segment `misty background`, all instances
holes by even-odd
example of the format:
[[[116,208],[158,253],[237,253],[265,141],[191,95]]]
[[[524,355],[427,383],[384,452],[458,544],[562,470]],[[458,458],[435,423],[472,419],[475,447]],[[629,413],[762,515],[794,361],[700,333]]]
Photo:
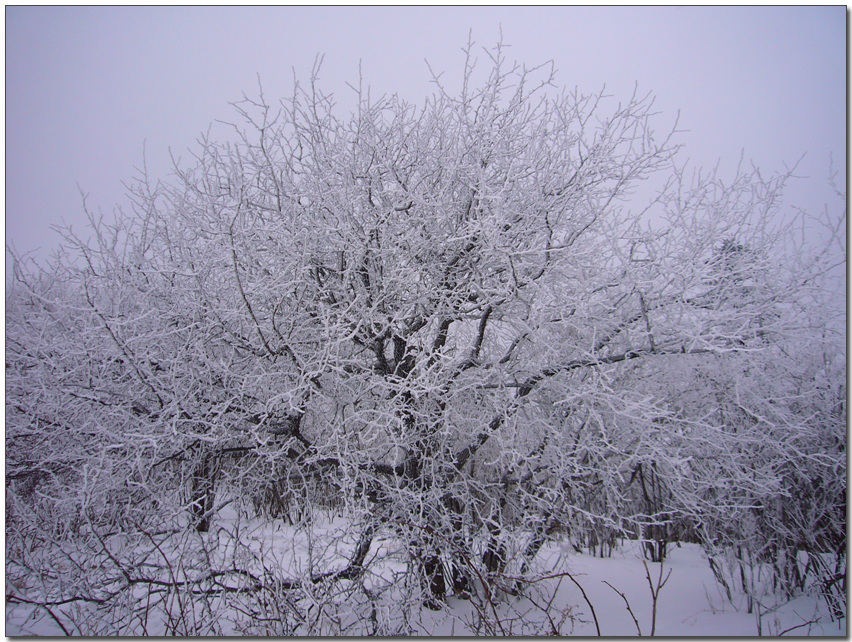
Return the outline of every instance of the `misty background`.
[[[471,34],[479,52],[501,39],[509,46],[508,57],[531,66],[553,59],[557,84],[593,94],[604,86],[617,99],[629,100],[635,88],[656,94],[660,135],[678,119],[679,140],[694,165],[712,168],[719,162],[723,177],[734,172],[742,154],[769,174],[801,161],[787,192],[786,204],[816,210],[836,201],[827,181],[831,156],[843,190],[846,176],[846,7],[254,7],[6,7],[6,244],[42,259],[58,246],[59,237],[50,227],[65,222],[80,232],[85,224],[81,190],[91,209],[109,214],[117,204],[128,207],[122,183],[134,179],[145,160],[151,179],[168,179],[173,156],[188,162],[197,137],[215,121],[237,118],[229,103],[257,94],[259,76],[268,101],[291,94],[294,77],[307,82],[318,55],[324,55],[319,86],[335,95],[342,110],[348,109],[360,72],[373,97],[393,92],[418,105],[431,90],[429,64],[451,88],[458,86],[465,62],[462,50]],[[224,127],[213,126],[212,135],[221,139]]]

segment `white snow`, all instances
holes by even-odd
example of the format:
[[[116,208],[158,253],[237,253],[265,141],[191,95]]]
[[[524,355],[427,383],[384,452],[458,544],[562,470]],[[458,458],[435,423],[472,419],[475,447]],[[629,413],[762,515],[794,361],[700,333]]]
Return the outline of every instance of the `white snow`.
[[[590,637],[597,635],[591,602],[602,637],[635,636],[651,634],[653,602],[649,578],[655,587],[661,579],[666,581],[658,593],[655,635],[685,637],[702,636],[719,637],[787,634],[797,636],[847,636],[846,618],[832,622],[824,602],[807,593],[785,603],[765,605],[759,618],[757,611],[748,614],[745,596],[735,594],[730,602],[714,577],[702,548],[695,544],[672,545],[660,576],[660,565],[644,561],[639,541],[623,541],[608,559],[577,552],[566,542],[552,542],[545,546],[536,558],[533,571],[546,579],[526,587],[523,596],[494,595],[486,614],[490,622],[483,626],[472,600],[450,597],[443,611],[422,610],[415,617],[398,620],[411,634],[447,637],[487,632],[489,625],[496,634],[517,635],[557,634]],[[284,525],[278,520],[267,521],[253,520],[239,524],[242,543],[257,553],[263,552],[265,565],[296,571],[310,566],[315,573],[343,567],[356,542],[346,518],[317,516],[309,529]],[[367,561],[374,561],[364,583],[377,593],[391,584],[394,574],[406,570],[400,544],[381,532],[375,538]],[[64,634],[47,613],[25,605],[6,604],[6,636]],[[205,536],[209,544],[219,531],[220,550],[228,549],[224,532],[214,528]],[[231,532],[239,520],[232,512],[217,524]],[[380,602],[388,611],[394,608],[393,596],[401,589],[393,587]],[[227,615],[218,622],[224,633],[240,634],[238,627],[229,625]],[[578,586],[564,573],[569,573],[585,592],[585,599]],[[540,606],[550,604],[546,617]],[[56,607],[55,614],[61,616],[64,607]],[[158,634],[152,622],[148,633]]]

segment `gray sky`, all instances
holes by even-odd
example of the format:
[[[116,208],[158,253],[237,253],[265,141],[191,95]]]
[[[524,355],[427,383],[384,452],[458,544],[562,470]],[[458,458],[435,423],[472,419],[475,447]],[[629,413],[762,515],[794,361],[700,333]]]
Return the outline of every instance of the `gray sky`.
[[[460,77],[469,30],[479,45],[494,45],[501,31],[511,57],[530,65],[554,59],[559,83],[591,94],[605,83],[610,94],[628,99],[635,85],[655,93],[666,124],[680,111],[681,140],[695,163],[732,172],[742,151],[766,171],[779,170],[808,153],[797,173],[813,178],[796,182],[788,192],[788,202],[814,209],[831,198],[826,181],[831,153],[846,185],[846,6],[829,7],[463,7],[266,7],[260,8],[194,7],[6,7],[6,242],[22,252],[38,249],[42,257],[59,242],[49,226],[65,221],[79,227],[84,219],[78,186],[89,195],[89,206],[107,212],[124,199],[121,182],[131,179],[142,162],[144,142],[149,174],[164,178],[170,170],[169,150],[182,157],[213,120],[233,118],[229,103],[255,91],[259,73],[268,99],[288,94],[294,72],[306,79],[317,54],[326,54],[321,79],[326,89],[345,97],[346,81],[357,82],[359,63],[374,96],[395,92],[419,104],[430,89],[426,59],[450,80]]]

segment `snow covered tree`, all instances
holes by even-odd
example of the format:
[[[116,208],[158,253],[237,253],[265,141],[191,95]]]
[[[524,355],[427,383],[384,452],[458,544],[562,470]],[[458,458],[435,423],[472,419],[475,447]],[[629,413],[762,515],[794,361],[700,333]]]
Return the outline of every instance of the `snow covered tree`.
[[[343,568],[310,568],[277,578],[276,590],[307,595],[330,583],[364,583],[380,532],[402,543],[407,585],[416,601],[436,610],[450,593],[490,601],[498,589],[514,593],[532,573],[532,560],[548,537],[634,533],[663,547],[676,520],[697,529],[709,503],[731,501],[718,485],[767,489],[763,469],[736,458],[720,478],[702,462],[754,435],[728,431],[728,418],[711,418],[706,394],[671,395],[667,375],[676,370],[696,376],[715,357],[762,370],[772,366],[762,355],[798,321],[783,308],[798,297],[801,273],[779,261],[787,245],[786,228],[775,223],[786,174],[767,179],[754,169],[725,184],[714,176],[684,177],[671,135],[656,136],[652,98],[636,94],[624,103],[557,89],[550,67],[530,69],[508,63],[500,46],[487,52],[491,66],[483,80],[469,50],[461,90],[454,93],[436,77],[434,93],[419,108],[393,96],[373,100],[359,88],[354,113],[342,118],[313,77],[275,107],[261,96],[237,103],[236,143],[201,138],[193,166],[177,165],[172,183],[154,183],[143,177],[132,189],[134,208],[111,223],[92,217],[91,239],[65,232],[66,251],[52,267],[27,271],[21,264],[7,296],[7,538],[19,600],[30,593],[25,532],[57,551],[63,537],[85,538],[93,555],[113,556],[115,585],[47,584],[43,602],[116,600],[134,594],[133,585],[182,587],[191,580],[132,575],[103,541],[103,532],[130,534],[163,554],[154,532],[184,533],[169,546],[175,556],[192,549],[189,537],[203,537],[230,502],[249,515],[307,520],[319,504],[334,504],[349,518],[348,551]],[[260,594],[272,585],[235,563],[194,577],[197,596]],[[645,208],[630,201],[636,187],[653,178],[661,191]],[[781,464],[773,459],[765,470],[773,477]]]

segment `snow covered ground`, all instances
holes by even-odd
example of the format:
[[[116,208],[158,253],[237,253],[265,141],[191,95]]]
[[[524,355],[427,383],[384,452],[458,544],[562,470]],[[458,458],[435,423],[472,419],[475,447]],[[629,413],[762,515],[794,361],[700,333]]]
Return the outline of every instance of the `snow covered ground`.
[[[757,613],[748,614],[744,596],[735,597],[734,605],[728,600],[712,573],[701,547],[694,543],[670,548],[669,557],[663,564],[663,580],[671,570],[669,578],[658,594],[655,635],[664,636],[753,636],[758,634]],[[623,600],[605,581],[625,595],[643,635],[650,635],[653,602],[641,552],[635,542],[626,542],[623,548],[615,550],[611,558],[597,558],[573,552],[564,556],[565,566],[582,586],[597,615],[601,634],[605,636],[637,636],[637,628]],[[762,616],[762,634],[777,635],[788,630],[791,635],[819,635],[846,636],[846,621],[830,623],[824,604],[811,597],[803,596],[781,606],[778,610]],[[578,588],[569,582],[563,582],[559,597],[560,602],[577,605],[576,612],[584,622],[577,622],[571,633],[590,637],[597,634],[588,608]],[[658,582],[660,565],[646,562],[653,584]],[[556,564],[560,558],[558,548],[552,545],[547,552]],[[821,623],[790,629],[816,619]]]
[[[761,614],[747,612],[746,596],[736,595],[729,601],[713,575],[701,547],[692,543],[671,547],[660,575],[660,565],[644,561],[638,542],[626,541],[606,559],[575,552],[567,543],[550,543],[538,554],[534,570],[542,577],[568,572],[572,576],[553,577],[536,583],[525,591],[525,597],[495,596],[488,615],[492,629],[496,634],[519,635],[551,634],[589,636],[622,636],[650,635],[682,637],[703,636],[715,637],[768,635],[819,636],[847,636],[846,618],[831,622],[824,602],[806,594],[784,604],[764,604]],[[299,529],[276,522],[242,523],[240,539],[279,566],[297,571],[308,567],[331,569],[343,566],[355,544],[347,520],[340,518],[315,521],[311,529]],[[444,636],[467,635],[485,631],[472,600],[451,597],[443,611],[424,610],[404,622],[411,634]],[[47,614],[23,605],[6,606],[6,635],[59,635],[63,633]],[[386,584],[393,571],[404,571],[404,562],[397,543],[380,533],[374,540],[369,557],[373,559],[372,574],[364,583]],[[240,628],[229,628],[227,622],[219,622],[224,633],[240,634]],[[203,537],[229,540],[215,529]],[[655,620],[651,585],[658,591]],[[335,547],[318,547],[320,541],[338,541]],[[547,617],[541,607],[549,604]]]

